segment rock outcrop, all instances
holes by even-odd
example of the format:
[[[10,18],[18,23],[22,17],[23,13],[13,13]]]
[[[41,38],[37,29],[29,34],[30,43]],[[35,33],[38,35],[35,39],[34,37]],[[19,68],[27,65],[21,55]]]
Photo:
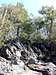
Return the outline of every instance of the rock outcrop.
[[[56,75],[56,65],[55,65],[51,62],[44,63],[43,61],[38,61],[37,58],[38,55],[33,51],[31,47],[30,46],[28,50],[18,39],[14,40],[13,40],[8,43],[4,46],[0,47],[0,75],[27,75],[25,74],[30,75]]]

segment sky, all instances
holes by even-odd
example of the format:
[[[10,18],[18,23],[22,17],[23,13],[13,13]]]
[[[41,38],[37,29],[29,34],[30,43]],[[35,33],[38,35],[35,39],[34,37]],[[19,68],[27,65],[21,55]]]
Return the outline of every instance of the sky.
[[[0,0],[0,4],[16,4],[18,2],[23,3],[24,6],[27,10],[30,15],[31,13],[35,16],[38,16],[39,15],[38,12],[41,8],[43,6],[54,6],[55,9],[56,7],[56,0]]]

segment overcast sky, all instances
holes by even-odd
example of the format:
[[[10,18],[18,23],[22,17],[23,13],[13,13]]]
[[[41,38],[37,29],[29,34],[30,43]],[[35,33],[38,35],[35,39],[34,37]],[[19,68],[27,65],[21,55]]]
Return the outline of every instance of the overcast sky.
[[[9,3],[13,4],[17,4],[15,3],[19,2],[23,3],[25,7],[28,11],[29,13],[33,13],[35,17],[37,14],[38,16],[38,10],[43,6],[47,6],[45,5],[50,6],[54,6],[56,9],[56,0],[0,0],[0,4],[11,4]]]

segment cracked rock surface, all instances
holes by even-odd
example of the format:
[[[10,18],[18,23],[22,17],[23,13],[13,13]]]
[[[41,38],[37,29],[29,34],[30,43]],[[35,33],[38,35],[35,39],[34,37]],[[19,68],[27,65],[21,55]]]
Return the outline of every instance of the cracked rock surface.
[[[14,41],[10,41],[9,44],[5,45],[7,46],[2,46],[0,49],[0,75],[56,75],[56,65],[55,65],[51,62],[43,63],[45,62],[39,61],[37,60],[37,56],[32,49],[31,47],[30,49],[30,46],[28,51],[27,48],[23,47],[25,46],[18,41],[20,40],[12,40]]]

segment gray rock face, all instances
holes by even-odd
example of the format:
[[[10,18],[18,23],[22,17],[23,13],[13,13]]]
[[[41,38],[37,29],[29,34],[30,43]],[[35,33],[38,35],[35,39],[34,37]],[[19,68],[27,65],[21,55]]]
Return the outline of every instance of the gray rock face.
[[[43,75],[56,75],[56,66],[52,63],[51,62],[47,63],[41,63],[43,62],[36,64],[28,64],[28,66],[30,69],[35,71],[43,73],[41,74]]]
[[[22,62],[24,61],[18,60],[18,64],[16,65],[12,63],[10,62],[12,61],[7,61],[7,60],[1,57],[0,58],[0,74],[3,75],[27,75],[25,74],[30,75],[42,75],[42,74],[31,70],[25,66],[26,65]]]
[[[50,63],[46,63],[46,64],[44,64],[42,63],[40,64],[39,62],[38,64],[35,65],[34,64],[28,64],[28,67],[27,66],[25,66],[24,62],[20,60],[18,60],[18,64],[15,65],[15,64],[11,63],[11,61],[8,61],[5,59],[4,58],[0,57],[0,73],[1,75],[26,75],[27,74],[27,75],[56,75],[56,66],[53,63],[50,62]],[[29,68],[28,68],[29,67]]]
[[[33,50],[31,50],[33,49],[29,47],[29,50],[26,49],[23,45],[24,44],[22,44],[17,40],[13,40],[15,41],[12,41],[8,44],[6,46],[2,46],[0,49],[0,75],[56,75],[56,67],[53,63],[49,62],[49,63],[38,62],[37,57]]]

